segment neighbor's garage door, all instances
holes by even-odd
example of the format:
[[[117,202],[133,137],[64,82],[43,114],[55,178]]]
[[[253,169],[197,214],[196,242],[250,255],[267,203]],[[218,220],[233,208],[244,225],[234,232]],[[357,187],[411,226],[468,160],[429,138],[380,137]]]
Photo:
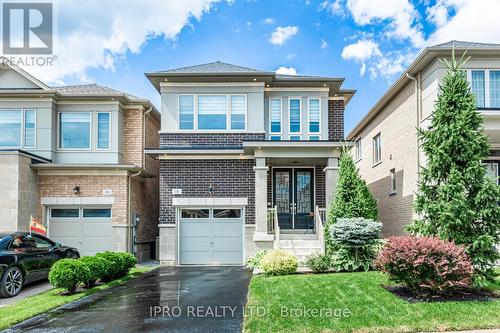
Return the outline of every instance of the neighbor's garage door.
[[[93,255],[99,252],[107,251],[113,249],[111,241],[112,228],[111,227],[111,208],[107,207],[85,207],[65,208],[55,207],[50,209],[49,222],[49,238],[64,245],[74,247],[78,249],[81,256],[88,255]]]
[[[242,209],[234,209],[209,208],[205,209],[180,209],[180,215],[179,248],[180,264],[203,265],[241,265],[243,261],[243,225],[244,221]]]

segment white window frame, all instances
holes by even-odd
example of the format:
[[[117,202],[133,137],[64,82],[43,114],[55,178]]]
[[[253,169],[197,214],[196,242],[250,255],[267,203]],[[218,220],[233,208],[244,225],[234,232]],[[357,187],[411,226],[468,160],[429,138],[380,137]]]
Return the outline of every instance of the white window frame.
[[[355,142],[355,156],[356,162],[362,160],[362,138],[358,138]]]
[[[307,106],[308,126],[308,133],[313,134],[321,134],[322,117],[321,116],[322,111],[321,104],[321,98],[319,97],[308,97],[307,100],[308,108]],[[318,132],[311,132],[310,129],[310,100],[318,100],[319,104],[319,123]]]
[[[269,106],[269,130],[270,136],[281,136],[282,133],[283,135],[283,102],[282,98],[269,98],[268,104]],[[272,132],[271,128],[272,128],[271,122],[272,118],[271,107],[271,101],[273,100],[279,100],[280,104],[280,131],[278,132]],[[274,135],[277,134],[279,135]]]
[[[207,133],[216,133],[239,132],[246,132],[248,127],[248,94],[244,93],[236,93],[232,94],[222,93],[201,93],[199,94],[178,94],[177,105],[177,122],[176,127],[178,132],[183,132],[194,133],[198,132]],[[198,119],[199,113],[198,104],[198,97],[201,96],[226,96],[226,129],[198,129]],[[244,108],[245,116],[245,125],[244,129],[231,129],[231,96],[244,96],[245,102],[245,110]],[[193,96],[194,102],[194,114],[193,129],[180,129],[180,96]]]
[[[381,163],[382,161],[382,151],[381,138],[381,134],[380,132],[374,136],[372,140],[373,148],[373,166],[375,166]],[[379,154],[377,154],[377,147],[376,143],[378,137],[378,146]],[[376,160],[376,156],[378,155],[380,159],[378,160]]]
[[[93,142],[93,135],[95,124],[94,118],[95,111],[61,111],[57,113],[57,151],[92,151],[93,147],[94,147]],[[90,114],[89,145],[91,146],[88,148],[65,148],[61,147],[61,114],[65,113],[78,113],[80,114],[85,113]],[[111,145],[111,139],[110,141],[110,147]]]
[[[1,113],[3,110],[8,111],[19,111],[21,114],[21,132],[20,145],[16,146],[2,146],[0,149],[17,149],[21,148],[32,149],[36,149],[37,145],[37,118],[38,112],[36,108],[1,108],[0,111]],[[26,115],[26,111],[34,111],[35,115],[34,141],[34,146],[26,146],[26,130],[25,125]]]
[[[500,71],[500,68],[467,68],[466,71],[467,75],[467,79],[472,89],[472,71],[483,71],[484,73],[484,83],[485,89],[484,93],[485,99],[484,108],[479,108],[482,109],[500,109],[500,107],[491,107],[490,85],[490,71]]]
[[[197,96],[194,94],[178,94],[177,99],[177,130],[181,132],[191,132],[195,130],[196,130],[197,126]],[[192,96],[193,98],[193,129],[181,129],[180,126],[180,100],[181,96]]]
[[[288,99],[288,129],[289,137],[302,134],[302,99],[303,98],[299,97],[290,96]],[[299,131],[297,132],[291,132],[291,105],[290,101],[296,99],[300,100],[299,101]]]
[[[95,145],[96,150],[103,151],[107,151],[111,150],[111,145],[112,139],[111,141],[112,135],[112,113],[108,111],[98,111],[96,112],[95,125],[95,136],[96,140]],[[107,113],[109,116],[109,126],[108,131],[109,147],[107,148],[99,148],[99,136],[98,129],[99,122],[98,115],[102,113]]]

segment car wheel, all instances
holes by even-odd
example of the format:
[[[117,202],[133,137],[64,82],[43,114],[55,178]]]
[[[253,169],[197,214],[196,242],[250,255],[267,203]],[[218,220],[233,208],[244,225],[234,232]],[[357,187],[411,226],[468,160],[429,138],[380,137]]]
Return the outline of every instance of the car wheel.
[[[24,281],[24,277],[21,271],[18,267],[10,267],[4,274],[1,282],[0,291],[0,296],[5,297],[12,297],[17,295],[22,289]]]
[[[72,259],[78,259],[79,257],[79,255],[77,253],[73,252],[71,252],[68,257]]]

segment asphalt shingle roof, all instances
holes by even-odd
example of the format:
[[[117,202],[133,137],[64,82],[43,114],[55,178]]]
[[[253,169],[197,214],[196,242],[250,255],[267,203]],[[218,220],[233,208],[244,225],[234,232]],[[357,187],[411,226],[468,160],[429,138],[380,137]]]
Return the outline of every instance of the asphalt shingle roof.
[[[203,64],[173,69],[155,72],[155,73],[172,74],[206,74],[229,73],[239,73],[243,74],[248,73],[265,73],[267,72],[245,67],[239,66],[226,63],[218,61],[214,62]]]
[[[484,43],[465,41],[452,40],[445,43],[434,45],[431,47],[436,48],[450,48],[454,46],[456,48],[500,48],[500,44],[486,43]]]
[[[117,90],[107,87],[94,84],[85,84],[81,85],[73,85],[54,87],[50,87],[62,95],[75,95],[79,96],[98,95],[107,95],[111,96],[124,95],[131,99],[141,99],[141,98],[131,94]]]

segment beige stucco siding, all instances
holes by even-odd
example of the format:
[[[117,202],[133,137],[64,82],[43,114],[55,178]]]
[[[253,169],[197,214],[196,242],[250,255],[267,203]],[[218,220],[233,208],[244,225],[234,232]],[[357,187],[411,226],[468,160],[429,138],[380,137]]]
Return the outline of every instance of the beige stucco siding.
[[[380,218],[383,224],[383,235],[403,234],[403,227],[412,220],[412,204],[417,185],[417,138],[416,133],[417,123],[415,82],[409,82],[360,133],[362,144],[362,159],[356,163],[363,177],[367,182],[371,190],[377,199]],[[381,134],[382,162],[373,166],[373,137],[379,133]],[[391,195],[390,180],[390,171],[393,167],[396,172],[396,193]]]

